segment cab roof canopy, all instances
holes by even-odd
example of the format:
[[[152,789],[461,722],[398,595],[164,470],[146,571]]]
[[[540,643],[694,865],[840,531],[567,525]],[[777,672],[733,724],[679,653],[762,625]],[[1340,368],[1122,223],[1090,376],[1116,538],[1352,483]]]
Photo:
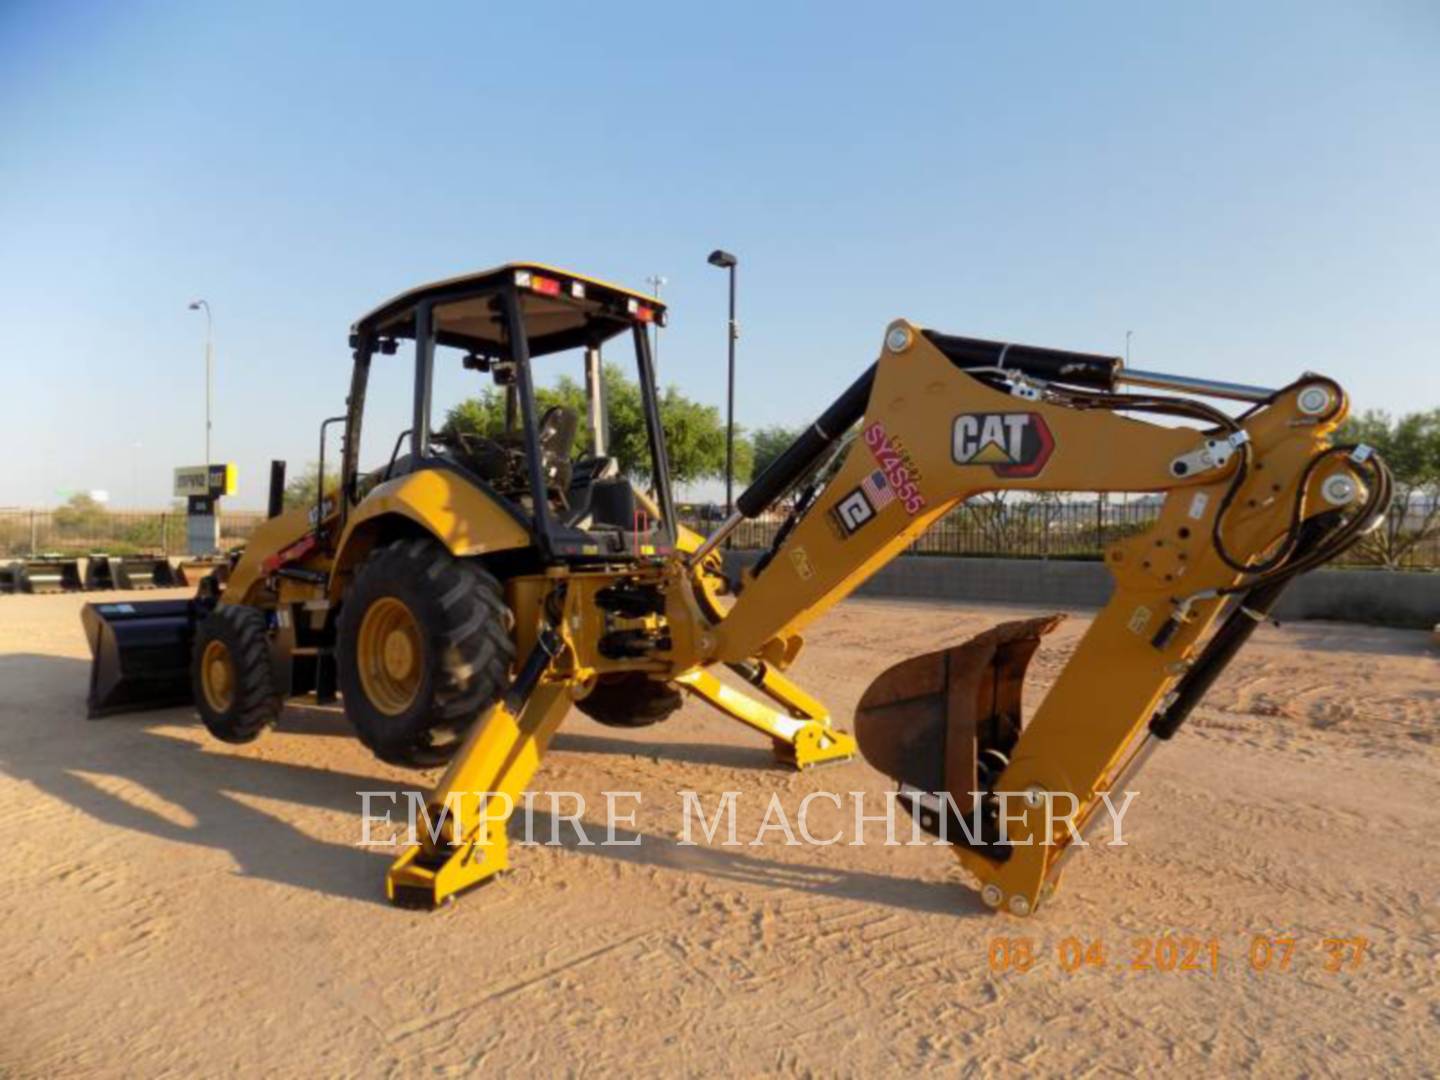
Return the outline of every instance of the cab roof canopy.
[[[632,290],[539,263],[509,263],[502,266],[410,289],[362,316],[352,327],[353,339],[414,338],[416,308],[427,301],[434,304],[432,316],[437,342],[492,357],[507,358],[510,350],[500,293],[511,286],[517,289],[531,357],[586,346],[597,346],[639,324],[654,322],[665,325],[665,307],[659,300]]]

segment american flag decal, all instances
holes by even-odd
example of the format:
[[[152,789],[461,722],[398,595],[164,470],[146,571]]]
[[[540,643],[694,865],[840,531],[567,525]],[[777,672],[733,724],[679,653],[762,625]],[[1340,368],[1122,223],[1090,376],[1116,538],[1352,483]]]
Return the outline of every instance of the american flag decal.
[[[861,482],[861,488],[865,493],[874,509],[878,511],[894,500],[894,492],[882,471],[876,470]]]

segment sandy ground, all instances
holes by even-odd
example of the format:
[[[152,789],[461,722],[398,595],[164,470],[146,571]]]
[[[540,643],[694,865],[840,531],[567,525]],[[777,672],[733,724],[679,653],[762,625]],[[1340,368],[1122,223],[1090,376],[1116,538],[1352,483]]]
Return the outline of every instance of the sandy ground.
[[[1091,848],[1072,861],[1059,897],[1031,921],[988,914],[947,852],[928,847],[679,846],[680,791],[740,791],[740,839],[753,837],[773,790],[792,814],[809,791],[885,791],[886,781],[860,761],[800,776],[779,769],[751,733],[695,704],[649,734],[609,730],[574,714],[545,762],[537,787],[585,793],[598,822],[606,789],[642,792],[632,847],[583,847],[568,827],[561,846],[513,849],[514,871],[434,915],[389,908],[381,898],[389,851],[359,847],[359,791],[415,787],[415,776],[375,763],[333,710],[291,707],[277,730],[244,749],[216,744],[183,709],[86,722],[83,707],[88,660],[77,617],[81,597],[0,598],[0,813],[11,828],[0,887],[0,1075],[430,1074],[520,1068],[543,1074],[628,1072],[856,1074],[922,1068],[1018,1075],[1169,1071],[1295,1075],[1431,1074],[1440,1064],[1440,764],[1436,744],[1440,664],[1427,635],[1320,623],[1264,629],[1181,735],[1141,775],[1124,848]],[[910,603],[848,602],[819,625],[795,673],[845,720],[871,677],[897,659],[962,638],[1013,612]],[[1137,941],[1168,934],[1218,940],[1219,973],[1130,969]],[[1085,625],[1075,617],[1031,667],[1037,700]],[[1296,938],[1289,967],[1253,971],[1247,958],[1253,934]],[[1027,971],[991,971],[990,950],[998,938],[1026,939],[1037,962]],[[1323,938],[1366,938],[1359,966],[1327,974]],[[1065,939],[1104,943],[1104,964],[1065,971],[1058,954]],[[822,803],[811,824],[822,838],[840,818]]]

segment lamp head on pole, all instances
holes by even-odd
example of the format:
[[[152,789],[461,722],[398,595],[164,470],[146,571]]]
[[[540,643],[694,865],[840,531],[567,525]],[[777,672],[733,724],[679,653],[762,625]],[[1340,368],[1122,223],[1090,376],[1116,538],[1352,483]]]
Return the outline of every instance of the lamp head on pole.
[[[721,268],[732,269],[737,266],[738,262],[737,258],[732,254],[720,249],[715,249],[708,257],[707,262],[711,265]]]

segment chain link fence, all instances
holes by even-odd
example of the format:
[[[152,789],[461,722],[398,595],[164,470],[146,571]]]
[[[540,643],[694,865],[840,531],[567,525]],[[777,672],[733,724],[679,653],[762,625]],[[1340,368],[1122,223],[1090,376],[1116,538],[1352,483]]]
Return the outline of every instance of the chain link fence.
[[[186,516],[183,510],[153,511],[112,511],[94,507],[78,508],[64,507],[52,510],[0,508],[0,558],[29,558],[49,554],[80,556],[96,553],[115,555],[185,555],[186,546]],[[220,518],[221,548],[228,549],[243,544],[266,515],[259,511],[222,511]]]
[[[1107,544],[1150,528],[1161,512],[1159,500],[1125,500],[1114,497],[1012,500],[1004,497],[982,496],[949,512],[909,546],[909,554],[930,555],[1075,559],[1100,559]],[[784,519],[781,515],[743,522],[733,534],[733,547],[748,550],[770,548]],[[1440,532],[1426,537],[1405,553],[1394,569],[1440,570]],[[1341,556],[1338,565],[1375,566],[1386,563],[1382,553],[1375,545],[1362,543]],[[703,535],[713,530],[715,521],[686,522]],[[1392,507],[1392,515],[1405,514],[1403,507]]]
[[[985,495],[949,512],[908,548],[911,554],[935,555],[1048,558],[1099,558],[1107,544],[1150,527],[1160,512],[1159,501],[1110,498],[1013,500]],[[48,554],[78,556],[92,553],[184,555],[186,532],[185,511],[116,511],[62,507],[58,509],[0,509],[0,558],[25,558]],[[221,547],[227,549],[242,545],[265,517],[261,511],[221,511]],[[768,549],[784,519],[779,515],[744,522],[733,535],[733,546],[742,549]],[[1398,569],[1440,570],[1440,534],[1430,535],[1405,552]],[[1379,565],[1384,559],[1374,547],[1362,543],[1339,560],[1347,565]],[[703,535],[713,530],[716,521],[691,519],[685,523]]]

